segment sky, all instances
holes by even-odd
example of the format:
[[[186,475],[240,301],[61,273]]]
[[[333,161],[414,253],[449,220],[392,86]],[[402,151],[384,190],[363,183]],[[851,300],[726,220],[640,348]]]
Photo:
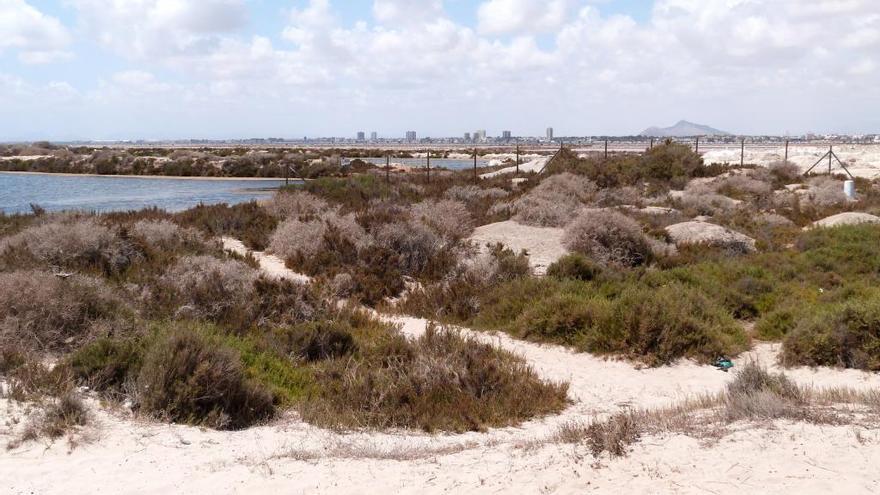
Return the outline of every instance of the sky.
[[[874,0],[171,0],[0,0],[0,141],[153,139],[353,136],[359,131],[397,138],[414,129],[420,137],[458,136],[481,128],[499,136],[504,129],[521,136],[540,135],[551,125],[558,136],[632,135],[651,125],[668,126],[683,118],[738,134],[880,133],[880,9]]]

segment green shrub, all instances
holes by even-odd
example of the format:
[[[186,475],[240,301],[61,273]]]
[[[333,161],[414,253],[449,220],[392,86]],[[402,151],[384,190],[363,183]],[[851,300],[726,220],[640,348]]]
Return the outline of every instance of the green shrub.
[[[238,352],[229,347],[220,345],[208,336],[195,329],[180,327],[159,336],[144,357],[136,382],[138,404],[142,412],[171,421],[206,426],[219,429],[235,429],[244,428],[271,417],[274,412],[273,396],[267,387],[248,377]]]
[[[875,371],[880,371],[880,298],[873,297],[857,299],[829,305],[819,308],[812,314],[801,319],[794,328],[787,334],[783,343],[782,361],[787,365],[835,366]]]
[[[119,339],[101,338],[87,345],[76,351],[67,358],[67,363],[78,382],[98,391],[122,392],[126,381],[137,374],[141,366],[145,347],[143,342],[132,339],[124,340]]]
[[[548,276],[560,279],[571,279],[583,281],[591,281],[600,277],[603,273],[604,269],[599,265],[595,263],[585,256],[578,253],[572,253],[559,259],[548,267],[547,272]]]

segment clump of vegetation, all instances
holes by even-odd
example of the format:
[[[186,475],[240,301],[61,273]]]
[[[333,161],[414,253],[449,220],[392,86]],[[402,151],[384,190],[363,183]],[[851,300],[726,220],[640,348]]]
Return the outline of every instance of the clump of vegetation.
[[[100,272],[109,275],[121,273],[140,257],[130,243],[120,237],[111,229],[88,217],[82,218],[74,216],[69,218],[59,217],[34,225],[8,237],[0,239],[0,267],[5,266],[9,269],[36,266],[53,266],[68,269],[78,269]]]
[[[239,355],[234,350],[219,346],[208,337],[190,329],[183,328],[160,336],[144,356],[136,381],[136,395],[139,407],[142,412],[170,421],[201,425],[219,429],[241,429],[269,418],[274,412],[273,396],[267,387],[248,377]]]
[[[164,219],[160,220],[141,220],[132,225],[130,232],[131,236],[139,239],[154,250],[165,251],[174,251],[182,249],[196,249],[204,246],[205,240],[202,234],[197,230],[190,228],[183,228],[171,221]]]
[[[614,264],[622,266],[636,266],[648,263],[652,257],[652,251],[649,243],[639,224],[634,220],[616,211],[598,210],[586,210],[573,221],[566,229],[563,242],[569,250],[583,254],[603,264]]]
[[[862,369],[872,371],[880,371],[880,301],[876,297],[860,298],[826,306],[799,320],[792,330],[785,335],[782,357],[783,362],[788,365],[831,366]]]
[[[269,237],[275,229],[279,220],[256,202],[252,201],[231,206],[225,204],[215,205],[200,205],[173,215],[173,219],[182,226],[194,227],[213,237],[227,236],[239,239],[250,248],[261,251],[266,249],[269,243]]]
[[[482,430],[488,427],[514,424],[526,418],[557,412],[566,404],[566,385],[542,382],[522,360],[506,352],[461,336],[451,331],[429,328],[425,335],[412,342],[400,336],[388,336],[369,348],[360,348],[359,359],[330,361],[320,372],[318,380],[323,383],[320,400],[304,410],[304,416],[308,421],[335,428],[389,428],[398,427],[450,431]],[[327,381],[327,375],[342,377]]]
[[[215,321],[242,321],[241,315],[247,313],[255,292],[254,283],[258,277],[258,272],[243,262],[231,259],[223,260],[210,256],[201,255],[182,258],[163,275],[160,282],[163,290],[157,291],[155,304],[160,308],[175,308],[173,314],[178,317],[199,318]]]
[[[17,271],[9,273],[0,273],[0,345],[20,348],[36,351],[58,351],[73,348],[101,333],[131,312],[109,286],[99,279],[81,275],[73,275],[63,278],[39,271]]]
[[[597,188],[593,182],[581,176],[564,172],[549,176],[541,181],[535,188],[512,203],[511,208],[514,214],[514,219],[523,224],[537,226],[560,227],[564,226],[572,220],[579,209],[593,201]]]
[[[572,279],[584,281],[591,281],[600,277],[604,271],[603,267],[580,253],[574,253],[564,256],[549,266],[546,275],[560,279]]]

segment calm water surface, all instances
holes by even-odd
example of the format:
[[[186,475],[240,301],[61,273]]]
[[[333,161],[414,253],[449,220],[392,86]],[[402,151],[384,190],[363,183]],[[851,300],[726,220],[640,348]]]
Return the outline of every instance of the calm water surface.
[[[15,174],[0,173],[0,211],[7,213],[30,212],[30,204],[37,204],[49,211],[67,210],[116,211],[140,209],[154,206],[171,211],[179,211],[195,206],[200,203],[211,204],[225,203],[234,204],[269,197],[274,189],[284,184],[283,180],[264,180],[257,181],[235,180],[146,179],[126,177],[105,177]]]

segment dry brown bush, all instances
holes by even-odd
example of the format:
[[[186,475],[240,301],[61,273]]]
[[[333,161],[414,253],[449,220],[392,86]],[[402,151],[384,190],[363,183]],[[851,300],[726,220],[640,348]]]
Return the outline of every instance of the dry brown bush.
[[[829,177],[816,177],[808,180],[808,191],[806,195],[802,197],[802,201],[814,207],[826,207],[838,205],[846,203],[847,199],[843,191],[843,182]]]
[[[291,218],[281,223],[270,238],[269,250],[283,259],[288,260],[298,257],[312,258],[326,248],[325,238],[329,227],[333,226],[335,239],[351,243],[356,248],[364,247],[370,244],[370,237],[357,222],[354,215],[339,215],[333,212],[326,212],[313,219],[307,221]]]
[[[445,191],[444,196],[448,199],[456,200],[468,203],[472,203],[485,200],[498,200],[506,197],[510,194],[503,189],[494,187],[490,188],[483,188],[473,185],[462,186],[458,185],[451,187]]]
[[[412,217],[416,220],[431,228],[448,241],[455,241],[466,237],[474,231],[474,220],[465,203],[454,200],[426,200],[412,206]]]
[[[651,246],[638,223],[634,220],[618,212],[606,210],[586,210],[566,228],[563,242],[569,250],[584,254],[601,263],[625,266],[635,266],[647,263],[652,257]]]
[[[236,260],[222,260],[209,255],[183,257],[163,275],[161,282],[167,290],[162,291],[160,302],[164,308],[172,309],[178,317],[191,317],[202,318],[218,321],[237,316],[247,311],[255,293],[254,283],[258,277],[258,272],[244,263]]]
[[[280,218],[291,218],[314,217],[326,212],[330,211],[329,204],[323,199],[315,195],[305,191],[297,191],[293,192],[282,192],[276,193],[266,207],[271,214]]]
[[[379,247],[392,251],[398,255],[398,267],[405,274],[416,274],[421,272],[427,267],[431,260],[445,245],[443,239],[431,229],[420,222],[413,221],[409,222],[396,222],[383,225],[375,234],[376,243]]]
[[[135,223],[131,228],[131,235],[140,239],[155,250],[172,251],[185,247],[197,247],[205,245],[205,240],[201,232],[193,228],[183,228],[173,222],[166,220],[142,220]]]
[[[15,250],[23,251],[43,263],[67,268],[98,269],[108,274],[121,272],[139,257],[130,244],[124,241],[109,228],[90,218],[75,218],[69,219],[51,220],[45,223],[28,228],[16,234],[0,240],[0,254]]]
[[[114,321],[129,311],[111,288],[101,280],[81,275],[73,275],[67,278],[60,278],[47,273],[35,271],[19,271],[10,273],[0,273],[0,346],[16,346],[33,351],[53,351],[74,347],[93,336],[99,330],[101,321]]]
[[[412,342],[398,334],[390,334],[372,348],[360,350],[356,359],[339,359],[328,362],[318,377],[322,392],[320,400],[304,410],[305,419],[320,425],[338,428],[391,428],[398,427],[450,431],[482,430],[487,427],[515,424],[525,419],[559,411],[566,403],[567,385],[543,382],[523,360],[505,351],[460,336],[456,332],[436,329],[432,327],[420,338]]]
[[[596,185],[585,177],[566,172],[548,177],[532,190],[511,204],[511,210],[514,214],[514,219],[521,223],[529,225],[542,226],[562,227],[572,220],[578,210],[593,201],[597,190]]]

